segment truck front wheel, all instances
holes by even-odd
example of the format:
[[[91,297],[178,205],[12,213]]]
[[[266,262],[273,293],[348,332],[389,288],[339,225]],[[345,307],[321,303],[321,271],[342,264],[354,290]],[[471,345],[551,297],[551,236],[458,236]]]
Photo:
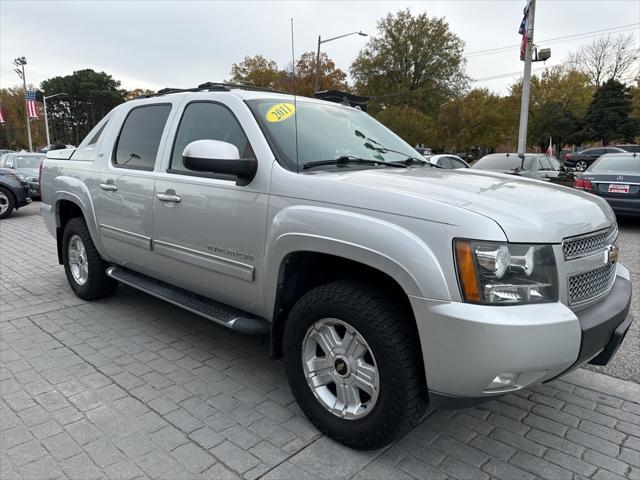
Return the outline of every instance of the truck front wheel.
[[[354,282],[339,281],[317,287],[303,295],[293,307],[286,322],[284,334],[284,360],[289,383],[301,408],[318,429],[332,438],[352,448],[371,449],[383,447],[407,431],[420,419],[425,407],[426,389],[416,334],[407,316],[390,297],[386,297],[383,292],[366,285]]]
[[[118,282],[105,275],[106,264],[100,256],[91,238],[85,219],[77,217],[69,220],[64,228],[62,248],[63,262],[68,282],[77,296],[85,300],[92,300],[109,296],[115,292]]]

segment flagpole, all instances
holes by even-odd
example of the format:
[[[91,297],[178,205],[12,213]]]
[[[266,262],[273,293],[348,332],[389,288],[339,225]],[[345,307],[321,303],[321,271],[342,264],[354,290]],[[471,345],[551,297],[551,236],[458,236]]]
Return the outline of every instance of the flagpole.
[[[526,145],[528,122],[529,99],[530,95],[531,75],[533,48],[533,41],[535,14],[535,6],[536,0],[529,0],[529,4],[526,34],[526,46],[524,72],[522,90],[520,120],[519,128],[518,147],[517,152],[519,156],[523,157],[526,152]]]
[[[33,152],[32,139],[31,133],[29,116],[28,107],[26,95],[27,95],[27,87],[25,75],[25,71],[24,67],[27,62],[25,57],[20,57],[15,59],[13,63],[17,67],[15,71],[21,78],[23,80],[25,109],[25,114],[27,129],[29,149],[29,152]]]

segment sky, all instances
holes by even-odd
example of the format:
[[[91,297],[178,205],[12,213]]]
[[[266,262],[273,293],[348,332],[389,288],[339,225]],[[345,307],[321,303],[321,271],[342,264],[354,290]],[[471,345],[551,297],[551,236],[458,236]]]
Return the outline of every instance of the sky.
[[[258,54],[274,59],[281,67],[291,63],[290,18],[294,19],[295,56],[307,51],[316,51],[318,35],[328,38],[359,30],[373,36],[379,19],[390,13],[408,7],[414,14],[425,12],[430,16],[445,17],[452,31],[465,41],[466,71],[474,80],[471,87],[485,87],[502,95],[521,74],[523,63],[519,61],[519,27],[525,0],[371,1],[211,1],[109,0],[59,1],[0,0],[0,87],[15,86],[21,81],[13,71],[12,59],[21,56],[27,57],[26,75],[28,82],[36,85],[48,78],[70,74],[75,70],[88,68],[109,73],[126,88],[192,87],[204,82],[228,80],[231,65],[244,57]],[[537,0],[534,43],[552,49],[552,56],[546,66],[562,64],[569,53],[602,34],[635,33],[637,50],[640,33],[640,0]],[[345,73],[367,41],[367,37],[355,35],[321,45],[323,49]],[[534,65],[534,73],[544,68],[541,62]],[[502,48],[499,52],[477,53]]]

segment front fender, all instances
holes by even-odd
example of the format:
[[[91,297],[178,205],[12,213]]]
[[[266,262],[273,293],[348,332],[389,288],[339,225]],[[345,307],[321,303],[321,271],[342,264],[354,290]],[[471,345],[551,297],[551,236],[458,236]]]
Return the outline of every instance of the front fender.
[[[82,212],[95,246],[102,258],[107,258],[106,253],[99,234],[98,225],[92,198],[90,191],[84,182],[76,178],[68,176],[60,176],[55,178],[55,182],[53,198],[56,225],[57,229],[61,227],[60,206],[64,200],[70,201],[78,206]]]
[[[450,295],[444,274],[432,250],[416,235],[400,226],[381,219],[353,212],[324,207],[310,206],[294,206],[283,209],[275,215],[267,232],[265,278],[265,304],[268,310],[275,304],[278,278],[282,262],[288,254],[301,251],[322,253],[349,259],[379,270],[393,278],[401,287],[407,295],[433,299],[450,300]]]

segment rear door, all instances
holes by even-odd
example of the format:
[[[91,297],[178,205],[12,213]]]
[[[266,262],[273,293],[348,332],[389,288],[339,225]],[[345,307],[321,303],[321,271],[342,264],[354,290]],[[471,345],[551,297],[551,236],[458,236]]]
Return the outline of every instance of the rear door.
[[[115,145],[107,145],[103,141],[104,149],[98,153],[98,157],[107,157],[101,175],[95,210],[97,215],[101,238],[110,261],[149,275],[153,270],[152,234],[155,174],[154,169],[161,150],[163,134],[172,110],[172,101],[137,105],[126,112],[118,131]]]

